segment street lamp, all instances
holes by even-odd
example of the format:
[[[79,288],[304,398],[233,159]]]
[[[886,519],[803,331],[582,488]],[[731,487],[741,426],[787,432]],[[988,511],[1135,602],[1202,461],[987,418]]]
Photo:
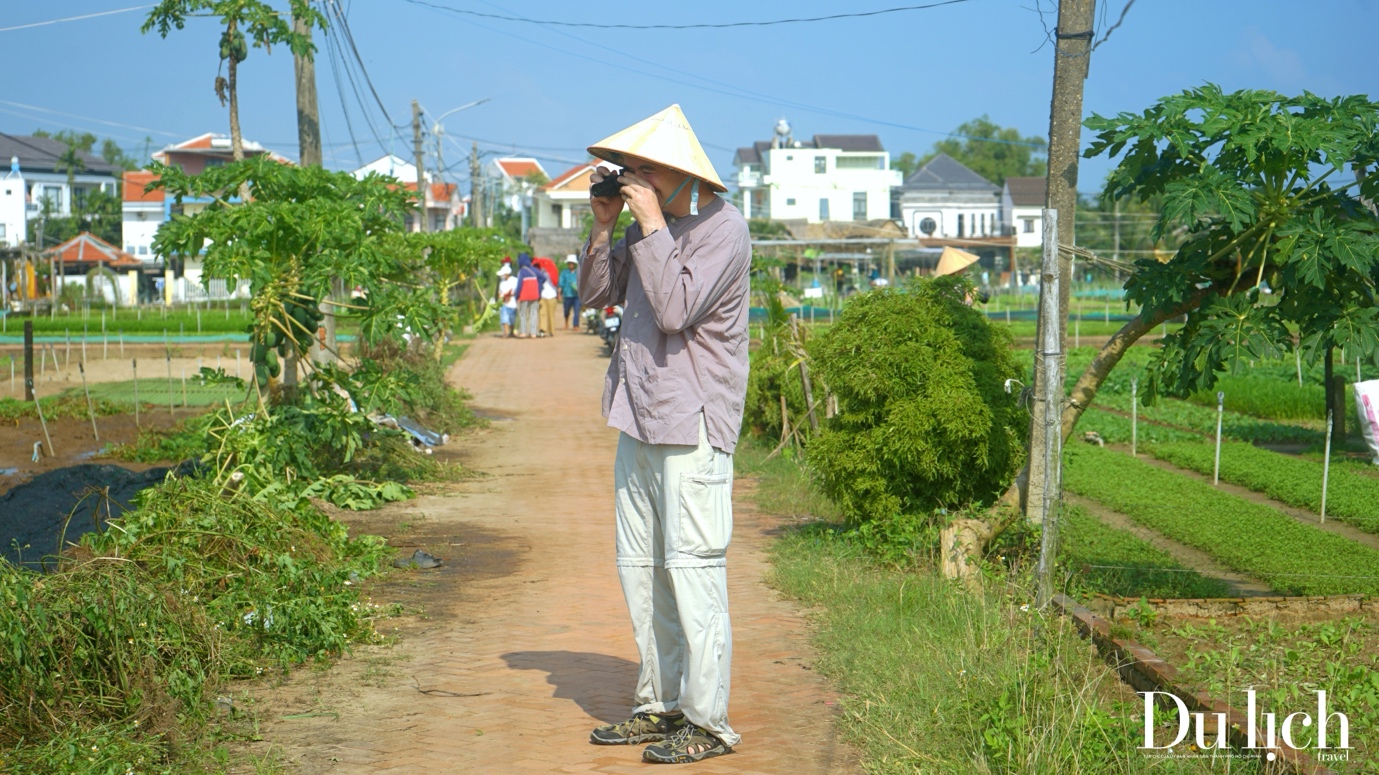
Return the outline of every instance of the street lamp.
[[[442,120],[450,115],[487,102],[492,98],[483,98],[449,110],[434,119],[432,133],[436,140],[436,145],[438,169],[438,176],[446,169],[443,161],[442,140],[444,132]],[[418,191],[422,192],[422,181],[424,176],[419,169],[418,174]]]

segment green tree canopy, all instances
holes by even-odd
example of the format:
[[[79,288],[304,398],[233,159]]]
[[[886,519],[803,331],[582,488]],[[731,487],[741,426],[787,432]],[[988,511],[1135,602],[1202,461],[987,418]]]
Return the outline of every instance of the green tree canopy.
[[[1379,154],[1379,105],[1360,95],[1328,99],[1309,94],[1288,98],[1274,92],[1248,90],[1225,94],[1218,86],[1208,85],[1166,98],[1141,113],[1089,118],[1085,124],[1097,133],[1085,155],[1123,156],[1107,183],[1107,197],[1161,198],[1162,206],[1150,236],[1156,240],[1176,229],[1185,236],[1170,260],[1141,259],[1125,285],[1128,297],[1143,310],[1116,335],[1079,380],[1063,424],[1065,436],[1127,346],[1165,318],[1185,313],[1187,324],[1167,338],[1151,364],[1150,392],[1178,395],[1212,387],[1220,373],[1291,350],[1295,331],[1309,361],[1335,346],[1369,357],[1379,348],[1379,312],[1374,299],[1379,276],[1379,219],[1368,205],[1379,197],[1379,176],[1369,175]]]
[[[1046,139],[1038,136],[1021,136],[1017,129],[1000,127],[985,115],[959,125],[951,137],[936,142],[931,151],[916,162],[914,168],[919,168],[940,153],[947,154],[998,186],[1002,185],[1007,177],[1042,176],[1046,174]]]

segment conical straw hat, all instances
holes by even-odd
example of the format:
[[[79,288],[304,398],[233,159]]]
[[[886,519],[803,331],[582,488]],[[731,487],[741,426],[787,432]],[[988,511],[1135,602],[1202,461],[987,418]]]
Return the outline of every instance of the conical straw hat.
[[[970,265],[978,261],[980,256],[949,246],[944,248],[935,271],[935,276],[944,276],[958,273]]]
[[[658,113],[631,126],[587,148],[591,155],[624,167],[629,166],[628,156],[633,156],[665,166],[702,180],[720,194],[727,191],[700,144],[694,132],[678,104],[674,104]]]

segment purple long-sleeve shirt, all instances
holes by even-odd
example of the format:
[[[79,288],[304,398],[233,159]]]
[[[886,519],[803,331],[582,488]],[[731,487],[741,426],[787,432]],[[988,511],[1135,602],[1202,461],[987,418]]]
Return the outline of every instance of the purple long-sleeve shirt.
[[[734,206],[717,196],[694,216],[667,219],[667,227],[644,236],[638,223],[628,227],[624,239],[591,251],[586,243],[580,263],[579,288],[582,303],[593,308],[623,303],[624,309],[619,339],[606,376],[602,410],[609,424],[648,444],[698,444],[698,413],[703,410],[710,445],[725,452],[734,452],[740,433],[748,374],[750,237],[745,219]]]

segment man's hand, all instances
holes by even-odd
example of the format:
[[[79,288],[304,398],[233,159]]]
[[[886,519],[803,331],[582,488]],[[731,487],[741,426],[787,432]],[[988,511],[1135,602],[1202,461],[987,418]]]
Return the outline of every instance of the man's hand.
[[[595,197],[590,194],[590,204],[594,218],[594,231],[611,231],[623,209],[624,201],[620,196],[606,197]],[[603,166],[598,166],[590,177],[591,185],[597,184],[613,173]]]
[[[648,235],[666,226],[658,194],[649,182],[629,169],[625,171],[622,177],[621,196],[626,202],[631,213],[641,227],[642,234]]]

